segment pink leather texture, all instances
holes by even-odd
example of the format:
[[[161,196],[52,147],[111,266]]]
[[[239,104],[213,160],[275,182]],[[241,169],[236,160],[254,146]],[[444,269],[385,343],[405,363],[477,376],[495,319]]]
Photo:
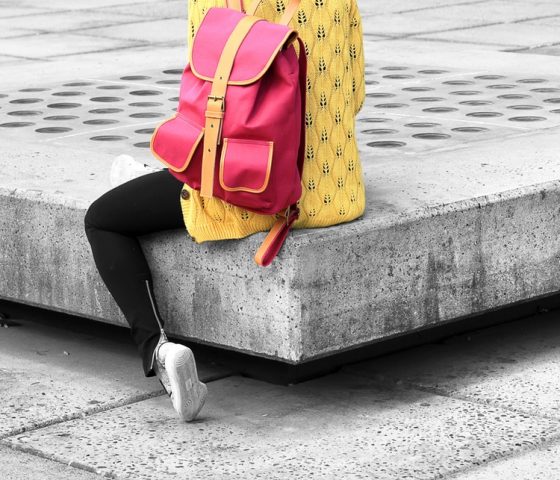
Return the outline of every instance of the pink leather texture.
[[[305,52],[299,60],[292,42],[292,29],[263,20],[256,23],[246,37],[235,58],[231,80],[245,81],[245,84],[230,83],[227,88],[221,140],[216,156],[213,195],[230,203],[261,214],[275,214],[296,203],[301,195],[301,172],[303,164],[304,144]],[[197,135],[204,134],[205,112],[213,82],[197,76],[193,70],[195,64],[198,75],[213,76],[223,48],[234,27],[246,14],[231,9],[214,7],[209,9],[198,30],[192,48],[192,63],[187,64],[182,76],[178,115],[162,123],[154,132],[151,144],[154,155],[170,168],[170,173],[194,189],[200,189],[203,143]]]

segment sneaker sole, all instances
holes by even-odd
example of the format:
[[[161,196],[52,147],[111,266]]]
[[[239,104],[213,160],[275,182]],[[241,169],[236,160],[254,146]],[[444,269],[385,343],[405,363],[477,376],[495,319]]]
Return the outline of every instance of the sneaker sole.
[[[165,362],[165,366],[171,387],[172,395],[172,402],[175,409],[181,418],[186,421],[191,421],[196,417],[204,405],[207,395],[207,388],[205,384],[199,381],[194,356],[191,350],[186,347],[177,351],[172,351],[167,354]]]

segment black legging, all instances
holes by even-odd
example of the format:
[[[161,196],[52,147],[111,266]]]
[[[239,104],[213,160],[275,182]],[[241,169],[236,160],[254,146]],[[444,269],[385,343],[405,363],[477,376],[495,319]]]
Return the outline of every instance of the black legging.
[[[94,259],[101,277],[124,315],[131,328],[131,333],[141,355],[145,376],[153,376],[154,372],[151,366],[153,353],[161,332],[159,323],[163,324],[156,305],[153,293],[151,272],[139,242],[137,236],[169,229],[184,228],[179,197],[183,184],[165,170],[158,172],[148,174],[127,182],[107,192],[92,203],[85,216],[85,230],[92,249]]]

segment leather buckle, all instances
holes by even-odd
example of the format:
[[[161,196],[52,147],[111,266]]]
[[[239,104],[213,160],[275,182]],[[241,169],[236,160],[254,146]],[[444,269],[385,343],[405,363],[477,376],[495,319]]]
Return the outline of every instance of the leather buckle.
[[[223,96],[209,95],[208,98],[209,100],[220,101],[221,101],[221,110],[222,112],[225,111],[225,97]]]

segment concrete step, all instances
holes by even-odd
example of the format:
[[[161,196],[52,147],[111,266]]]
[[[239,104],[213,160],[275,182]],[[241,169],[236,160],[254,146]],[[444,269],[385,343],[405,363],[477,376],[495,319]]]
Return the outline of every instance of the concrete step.
[[[368,98],[356,124],[369,203],[363,219],[333,228],[294,231],[276,262],[268,269],[257,268],[251,257],[265,235],[260,233],[244,240],[194,244],[182,229],[142,238],[155,277],[156,293],[171,332],[181,337],[295,364],[559,291],[560,286],[558,205],[560,197],[560,159],[558,155],[560,59],[526,54],[521,66],[518,54],[463,49],[458,57],[451,46],[432,53],[416,42],[414,55],[404,55],[406,41],[367,41],[366,45]],[[96,271],[83,230],[83,217],[88,204],[109,188],[108,173],[113,156],[130,151],[141,161],[152,162],[145,147],[149,130],[174,108],[178,84],[161,80],[178,80],[177,69],[138,70],[102,77],[84,69],[73,78],[61,64],[65,77],[36,80],[30,86],[50,89],[35,93],[5,90],[0,101],[0,122],[3,148],[0,177],[0,297],[117,324],[126,324]],[[46,106],[56,91],[76,91],[84,94],[56,100],[79,105],[61,112],[75,117],[53,123],[43,118],[60,112]],[[94,108],[112,108],[117,104],[123,111],[103,115],[118,122],[104,126],[85,124]],[[117,86],[123,100],[102,104],[91,100],[108,86]],[[136,107],[138,90],[158,91],[159,106]],[[35,129],[54,126],[73,129],[38,134]],[[89,139],[100,134],[126,138],[103,142]],[[38,114],[17,117],[8,112],[38,110]],[[24,98],[40,98],[36,104],[10,103]],[[33,124],[10,128],[2,125],[16,121]],[[134,112],[154,115],[130,117]]]

